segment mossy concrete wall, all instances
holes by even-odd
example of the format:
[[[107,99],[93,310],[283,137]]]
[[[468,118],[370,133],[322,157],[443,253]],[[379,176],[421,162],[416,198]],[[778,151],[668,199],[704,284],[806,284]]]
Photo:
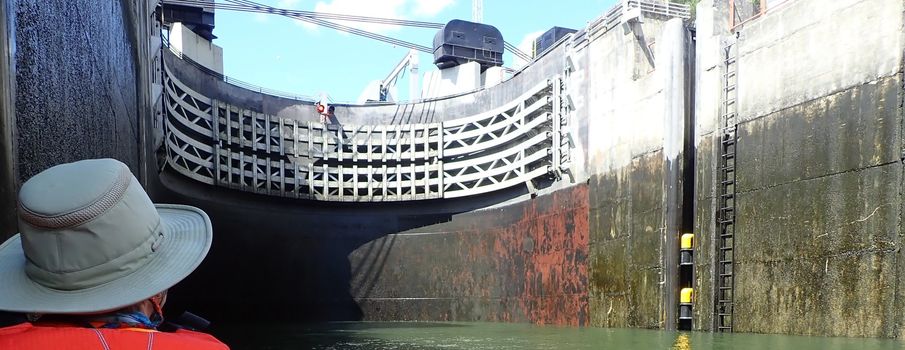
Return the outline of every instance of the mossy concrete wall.
[[[661,150],[634,157],[629,165],[591,178],[590,187],[590,211],[591,253],[589,283],[590,290],[591,324],[595,326],[618,327],[661,328],[661,297],[661,227],[663,208],[661,201],[664,163]]]
[[[735,306],[734,331],[840,336],[900,337],[902,316],[902,210],[902,100],[903,2],[899,0],[860,0],[826,1],[798,0],[778,7],[722,36],[719,17],[704,13],[706,32],[699,40],[709,41],[709,49],[698,56],[720,54],[714,47],[736,35],[738,48],[738,121],[735,269]],[[703,249],[712,236],[714,180],[716,105],[699,106],[698,174],[698,226]],[[720,60],[709,57],[701,62],[700,96],[718,96],[720,80],[708,71],[720,72]],[[708,294],[698,293],[698,320],[708,320]],[[699,265],[699,288],[708,288],[711,279],[706,266]],[[697,323],[700,328],[709,329],[707,321]]]
[[[611,327],[673,328],[677,272],[674,251],[679,247],[673,239],[681,233],[681,198],[675,195],[682,192],[682,151],[684,140],[684,74],[683,70],[684,31],[681,21],[671,23],[648,18],[643,24],[627,31],[622,27],[614,28],[591,43],[588,50],[591,56],[588,76],[589,164],[589,210],[591,258],[589,262],[591,325]],[[643,51],[648,47],[656,47],[654,61]],[[678,66],[672,65],[671,55],[678,55]],[[679,52],[669,52],[670,47],[679,47]],[[671,25],[678,30],[666,30]],[[667,32],[679,35],[671,38]]]

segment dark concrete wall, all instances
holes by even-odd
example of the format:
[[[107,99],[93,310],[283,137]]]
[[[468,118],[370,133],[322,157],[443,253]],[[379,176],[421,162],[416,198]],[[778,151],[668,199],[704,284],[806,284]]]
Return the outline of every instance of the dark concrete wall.
[[[386,236],[363,245],[348,256],[352,267],[351,292],[367,320],[422,320],[531,322],[540,324],[587,325],[589,316],[588,299],[588,200],[587,186],[580,185],[505,207],[455,215],[450,222],[424,227]]]
[[[276,198],[220,188],[213,188],[166,170],[162,175],[164,187],[173,191],[163,195],[160,200],[169,203],[181,203],[199,207],[210,215],[215,233],[212,249],[200,267],[191,276],[170,290],[170,312],[188,309],[215,322],[256,322],[262,318],[269,322],[291,321],[360,320],[363,314],[349,292],[352,269],[347,255],[362,245],[391,233],[447,220],[450,214],[442,213],[443,209],[427,204],[415,207],[396,205],[355,205]]]
[[[139,123],[136,46],[126,14],[130,1],[98,1],[84,0],[62,1],[19,0],[15,2],[16,130],[18,136],[16,154],[19,180],[23,181],[40,171],[56,164],[89,158],[110,157],[123,161],[137,174],[139,168]]]
[[[522,189],[505,190],[486,195],[453,200],[400,203],[334,203],[276,198],[211,187],[166,171],[162,176],[165,187],[173,191],[162,195],[161,201],[194,205],[208,212],[214,225],[215,237],[210,254],[200,268],[170,292],[170,312],[188,309],[218,322],[257,320],[263,312],[270,321],[379,320],[501,320],[564,324],[587,324],[587,190],[584,184],[502,208],[474,211],[524,194]]]

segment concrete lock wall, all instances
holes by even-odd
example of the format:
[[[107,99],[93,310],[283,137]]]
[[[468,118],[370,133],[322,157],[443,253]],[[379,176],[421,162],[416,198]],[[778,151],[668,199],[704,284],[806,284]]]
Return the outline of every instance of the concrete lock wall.
[[[57,164],[89,158],[109,157],[124,161],[139,178],[142,167],[141,145],[142,118],[149,118],[150,108],[140,92],[147,91],[147,59],[142,61],[139,50],[149,42],[139,27],[139,13],[147,13],[148,1],[3,1],[0,22],[1,29],[0,72],[0,92],[13,94],[7,102],[6,96],[0,97],[4,147],[0,147],[4,169],[1,193],[11,201],[22,182],[38,172]],[[11,203],[0,206],[3,210],[1,239],[15,232],[15,205]]]
[[[719,47],[737,35],[738,61],[738,118],[735,268],[735,331],[818,335],[892,337],[901,335],[901,275],[902,96],[903,2],[894,0],[797,1],[784,3],[728,33],[724,1],[704,1],[698,9],[698,137],[697,228],[703,247],[712,249],[714,206],[717,129],[722,82],[720,74],[725,71]],[[711,273],[708,257],[698,263],[698,297],[697,324],[702,329],[709,329]]]
[[[632,33],[616,29],[591,44],[591,53],[603,52],[600,56],[591,58],[588,119],[590,132],[589,167],[592,174],[589,181],[591,248],[589,281],[592,325],[610,327],[674,328],[669,319],[674,319],[674,293],[670,290],[676,274],[665,261],[673,261],[676,257],[668,252],[675,241],[666,239],[677,236],[681,229],[681,203],[676,201],[676,190],[681,191],[681,168],[684,139],[684,52],[687,43],[684,27],[679,19],[664,23],[648,20],[641,28],[645,40],[639,40],[637,27]],[[656,48],[653,61],[642,51],[645,44]]]
[[[505,205],[453,215],[447,223],[416,228],[366,243],[349,255],[351,265],[363,267],[351,276],[351,291],[366,320],[484,320],[576,325],[664,327],[661,280],[663,272],[660,250],[666,207],[675,210],[677,206],[665,204],[666,163],[679,160],[683,139],[680,121],[678,138],[665,132],[676,122],[666,115],[684,117],[684,106],[679,104],[680,113],[666,113],[675,106],[673,93],[685,91],[665,88],[671,78],[685,79],[668,59],[684,53],[685,33],[681,21],[665,24],[659,19],[648,19],[641,28],[647,42],[639,44],[635,31],[626,32],[620,27],[594,37],[588,46],[577,48],[561,47],[550,56],[535,63],[540,67],[561,67],[565,55],[572,55],[576,67],[570,78],[576,109],[576,139],[585,169],[575,179],[578,184]],[[657,71],[641,47],[656,41],[661,47],[663,73]],[[685,57],[678,57],[680,71]]]

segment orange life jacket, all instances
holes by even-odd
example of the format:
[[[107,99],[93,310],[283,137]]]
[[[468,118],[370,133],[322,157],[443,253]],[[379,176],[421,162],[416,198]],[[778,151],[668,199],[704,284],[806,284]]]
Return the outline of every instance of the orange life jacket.
[[[197,332],[182,330],[170,333],[138,328],[98,329],[65,325],[51,325],[24,323],[0,329],[0,350],[140,350],[229,350],[227,346],[210,335]]]

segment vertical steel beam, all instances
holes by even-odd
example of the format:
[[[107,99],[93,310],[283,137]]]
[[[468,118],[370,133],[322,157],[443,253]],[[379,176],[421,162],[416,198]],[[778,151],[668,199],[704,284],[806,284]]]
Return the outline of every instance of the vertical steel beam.
[[[568,114],[568,112],[563,110],[561,103],[560,104],[561,93],[564,86],[564,77],[557,76],[553,79],[552,94],[553,95],[552,102],[552,143],[553,157],[552,165],[557,179],[561,178],[562,152],[562,146],[561,135],[562,121]]]
[[[340,201],[344,200],[345,196],[345,170],[342,164],[337,165],[338,179],[339,177],[338,186],[338,197]],[[357,178],[353,178],[353,197],[357,192]],[[357,165],[353,165],[354,171],[357,171]]]
[[[272,173],[273,175],[272,166],[272,162],[269,157],[264,159],[266,166],[262,169],[266,171],[266,180],[265,185],[267,188],[264,193],[271,195],[273,194]]]
[[[445,183],[444,179],[446,175],[444,169],[444,153],[443,155],[444,143],[443,139],[444,131],[444,127],[442,122],[437,125],[437,153],[438,175],[438,181],[437,194],[438,198],[444,198],[444,189]]]
[[[300,153],[298,152],[300,152],[299,148],[300,136],[298,128],[298,120],[294,120],[292,121],[293,133],[293,156],[295,157],[299,157]]]
[[[10,0],[0,0],[0,243],[17,232],[16,214],[16,195],[18,183],[16,144],[15,89],[16,85],[15,56],[15,15],[14,2]]]
[[[214,185],[219,185],[221,177],[220,174],[220,133],[219,129],[220,125],[220,120],[218,104],[218,100],[211,100],[211,121],[212,131],[211,135],[212,139],[212,157],[214,168],[212,172],[214,183]],[[228,122],[227,127],[228,129]]]
[[[264,143],[267,154],[273,152],[272,147],[273,146],[272,141],[272,116],[267,114],[260,114],[264,119],[265,132],[264,135],[266,139]]]

